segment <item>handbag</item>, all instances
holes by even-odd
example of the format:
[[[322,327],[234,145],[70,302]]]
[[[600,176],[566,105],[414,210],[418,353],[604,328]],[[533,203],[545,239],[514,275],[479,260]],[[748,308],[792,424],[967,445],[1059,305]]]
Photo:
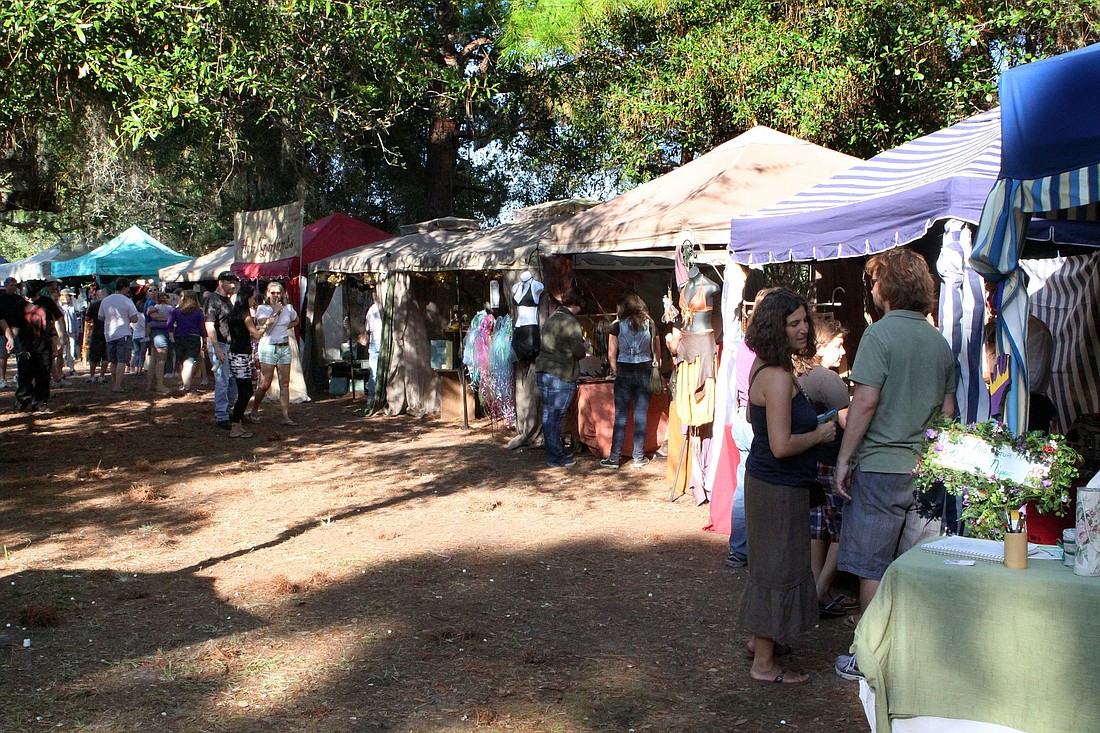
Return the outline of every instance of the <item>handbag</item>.
[[[651,368],[648,384],[648,389],[651,394],[658,394],[664,391],[664,381],[660,373],[659,366],[655,361]]]

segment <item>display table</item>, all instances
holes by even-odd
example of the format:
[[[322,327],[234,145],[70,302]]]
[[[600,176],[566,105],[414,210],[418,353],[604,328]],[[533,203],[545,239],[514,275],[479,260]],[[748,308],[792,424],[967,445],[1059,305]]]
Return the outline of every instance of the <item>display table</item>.
[[[607,457],[611,448],[615,411],[612,379],[602,380],[583,380],[578,382],[577,403],[577,436],[597,458]],[[669,398],[667,392],[650,396],[645,443],[645,453],[654,453],[667,437]],[[626,434],[622,449],[629,458],[633,445],[633,418],[632,413],[627,422]]]
[[[1067,733],[1100,729],[1100,578],[1079,577],[1057,560],[1031,560],[1028,570],[1008,570],[999,564],[977,561],[974,566],[945,565],[946,557],[916,548],[896,560],[886,573],[876,595],[856,629],[854,647],[860,668],[875,693],[875,720],[878,733],[890,732],[890,719],[932,716],[991,723],[1032,733]]]

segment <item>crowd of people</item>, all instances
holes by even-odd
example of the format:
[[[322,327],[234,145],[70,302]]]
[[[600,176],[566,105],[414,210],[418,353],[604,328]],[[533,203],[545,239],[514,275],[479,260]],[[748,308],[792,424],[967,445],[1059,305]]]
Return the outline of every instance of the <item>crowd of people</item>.
[[[871,299],[884,316],[865,330],[846,382],[838,372],[845,358],[846,327],[833,317],[814,313],[811,303],[787,288],[764,288],[757,293],[735,361],[737,411],[731,419],[732,436],[740,453],[726,565],[749,569],[739,620],[749,634],[750,679],[767,684],[804,684],[811,676],[782,668],[778,660],[791,651],[791,642],[824,618],[842,618],[854,628],[891,561],[923,539],[939,533],[939,521],[923,516],[916,502],[911,475],[929,423],[940,413],[954,415],[955,368],[950,346],[929,319],[935,302],[935,285],[926,261],[914,251],[898,248],[871,258],[864,267]],[[661,360],[659,327],[637,292],[621,296],[616,319],[608,331],[607,356],[614,383],[615,418],[610,452],[598,462],[602,468],[619,468],[628,422],[634,425],[631,466],[642,467],[650,461],[644,452],[651,372]],[[577,318],[581,298],[568,291],[542,325],[541,350],[534,362],[542,401],[546,461],[551,468],[575,465],[562,443],[562,423],[577,391],[578,365],[589,347]],[[835,673],[848,680],[861,679],[856,657],[842,653],[835,662]],[[842,570],[858,579],[858,599],[834,590],[834,582]],[[704,292],[698,299],[680,297],[683,311],[695,315],[710,316]],[[670,345],[671,353],[680,361],[686,349]]]
[[[187,288],[166,293],[153,282],[139,283],[121,277],[108,286],[94,284],[85,289],[63,288],[57,278],[49,278],[39,287],[21,283],[9,276],[0,297],[0,390],[15,388],[15,411],[48,414],[51,389],[66,386],[66,377],[74,377],[78,360],[88,365],[87,384],[109,384],[110,392],[125,393],[135,388],[127,376],[144,376],[144,390],[153,394],[198,399],[212,376],[215,424],[237,439],[253,436],[242,425],[260,423],[260,406],[278,377],[281,424],[290,426],[290,340],[299,320],[281,281],[268,282],[262,303],[258,302],[253,285],[246,285],[236,294],[239,278],[229,270],[218,275],[217,288],[208,294]],[[178,370],[179,386],[170,391],[164,379]],[[18,360],[15,375],[9,373],[9,356]]]

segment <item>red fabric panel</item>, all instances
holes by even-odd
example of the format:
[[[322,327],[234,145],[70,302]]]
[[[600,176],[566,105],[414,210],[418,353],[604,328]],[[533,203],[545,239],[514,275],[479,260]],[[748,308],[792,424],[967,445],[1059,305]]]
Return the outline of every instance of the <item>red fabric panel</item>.
[[[393,235],[341,212],[336,212],[306,226],[303,230],[303,263],[308,264],[356,247],[391,238]]]
[[[252,280],[265,279],[285,279],[298,276],[301,272],[301,260],[298,256],[276,261],[260,263],[234,262],[231,267],[231,271],[239,277]]]
[[[715,474],[710,499],[710,523],[702,529],[706,531],[729,535],[731,530],[731,512],[735,492],[742,489],[735,485],[740,454],[732,437],[731,425],[725,425],[722,436],[723,444]]]

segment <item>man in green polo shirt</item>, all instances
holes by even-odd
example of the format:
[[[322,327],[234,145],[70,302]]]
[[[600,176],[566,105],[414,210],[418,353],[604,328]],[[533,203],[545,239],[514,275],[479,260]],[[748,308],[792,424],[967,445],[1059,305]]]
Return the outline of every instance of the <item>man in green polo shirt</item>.
[[[863,610],[870,603],[889,564],[929,533],[929,520],[918,515],[911,473],[916,464],[927,427],[938,413],[955,414],[955,361],[946,339],[927,319],[935,301],[934,283],[924,258],[909,249],[897,248],[871,258],[864,269],[871,281],[873,301],[886,315],[864,332],[851,372],[851,381],[856,384],[838,457],[834,480],[837,493],[851,502],[844,510],[844,528],[839,546],[838,568],[860,578],[860,600]],[[840,655],[835,671],[847,680],[861,678],[853,655]]]

